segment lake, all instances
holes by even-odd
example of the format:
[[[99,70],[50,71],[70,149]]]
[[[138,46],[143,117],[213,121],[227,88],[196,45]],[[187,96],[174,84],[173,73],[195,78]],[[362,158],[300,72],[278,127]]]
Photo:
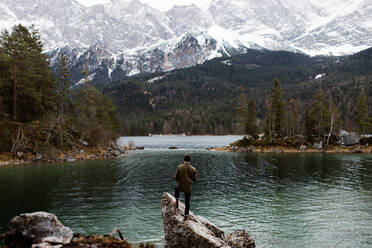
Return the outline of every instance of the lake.
[[[208,151],[208,147],[225,146],[241,136],[154,136],[152,137],[121,137],[120,144],[133,143],[138,146],[144,146],[146,150],[130,152],[125,158],[67,163],[25,165],[0,167],[0,232],[5,231],[8,221],[14,216],[24,212],[45,211],[55,213],[64,224],[72,228],[74,232],[85,234],[108,234],[117,226],[131,242],[151,241],[161,247],[164,235],[160,209],[161,195],[166,191],[173,194],[175,183],[172,179],[176,166],[182,162],[184,153],[189,153],[192,158],[191,163],[198,171],[199,181],[194,184],[191,200],[191,209],[195,214],[204,216],[227,233],[237,229],[246,229],[255,240],[258,247],[372,247],[372,154],[242,154]],[[179,150],[169,150],[168,146],[177,146]]]

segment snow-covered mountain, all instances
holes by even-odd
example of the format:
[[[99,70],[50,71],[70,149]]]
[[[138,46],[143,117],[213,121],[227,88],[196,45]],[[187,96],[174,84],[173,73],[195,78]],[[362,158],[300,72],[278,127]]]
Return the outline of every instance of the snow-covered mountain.
[[[331,54],[336,55],[353,53],[372,46],[372,0],[242,0],[213,0],[208,8],[203,10],[194,5],[176,6],[165,13],[137,0],[113,0],[106,4],[86,7],[73,0],[0,0],[0,29],[8,28],[19,23],[27,25],[34,24],[39,28],[46,49],[50,55],[52,67],[61,53],[68,55],[75,82],[81,82],[83,65],[87,63],[92,80],[111,80],[126,75],[133,75],[140,72],[151,72],[168,70],[190,66],[218,56],[230,55],[244,52],[248,48],[299,51],[312,55],[321,54]]]

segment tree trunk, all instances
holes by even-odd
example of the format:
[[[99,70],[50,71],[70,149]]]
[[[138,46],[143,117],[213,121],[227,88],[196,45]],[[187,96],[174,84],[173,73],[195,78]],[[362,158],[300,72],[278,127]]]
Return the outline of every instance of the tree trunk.
[[[60,144],[62,148],[63,145],[63,133],[62,128],[64,120],[64,109],[63,98],[61,101],[60,119],[60,124],[59,122],[60,130]]]
[[[13,120],[16,121],[17,121],[17,103],[16,99],[17,95],[17,79],[16,75],[17,71],[16,62],[16,52],[14,52],[13,57],[14,55],[14,60],[13,77]]]

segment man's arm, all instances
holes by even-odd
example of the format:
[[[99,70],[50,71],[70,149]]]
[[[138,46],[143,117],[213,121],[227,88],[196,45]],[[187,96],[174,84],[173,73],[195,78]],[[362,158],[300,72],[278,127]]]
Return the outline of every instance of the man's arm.
[[[196,182],[197,180],[197,172],[195,168],[194,173],[193,181]]]
[[[176,181],[179,181],[179,171],[178,167],[177,167],[174,178]]]

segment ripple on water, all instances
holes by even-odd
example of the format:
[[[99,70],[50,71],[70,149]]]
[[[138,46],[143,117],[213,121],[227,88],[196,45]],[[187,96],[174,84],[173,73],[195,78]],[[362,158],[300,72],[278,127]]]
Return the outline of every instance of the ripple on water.
[[[194,186],[191,203],[191,209],[194,213],[204,216],[227,232],[242,228],[246,229],[253,235],[258,247],[367,247],[372,247],[372,164],[370,155],[284,154],[280,155],[260,154],[239,154],[210,152],[199,150],[154,150],[135,152],[123,159],[66,164],[42,165],[31,171],[28,167],[0,168],[0,193],[2,197],[0,213],[1,226],[5,226],[8,220],[18,213],[39,210],[54,212],[67,225],[72,227],[75,232],[88,234],[92,233],[107,234],[117,227],[133,242],[152,241],[160,245],[163,241],[163,229],[160,211],[160,200],[164,190],[173,193],[175,183],[172,178],[176,167],[181,161],[184,153],[191,153],[192,163],[198,170],[199,180]]]

